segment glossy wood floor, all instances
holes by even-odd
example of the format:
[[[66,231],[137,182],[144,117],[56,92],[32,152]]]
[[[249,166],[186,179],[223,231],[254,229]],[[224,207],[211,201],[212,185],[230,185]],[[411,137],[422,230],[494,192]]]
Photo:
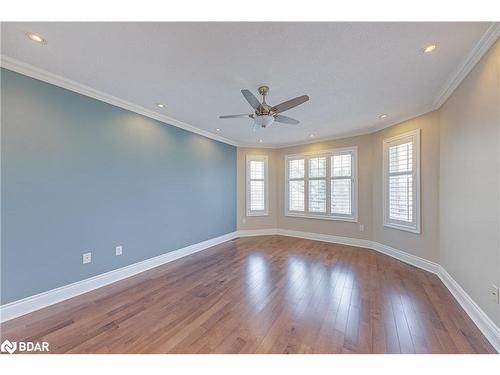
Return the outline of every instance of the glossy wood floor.
[[[86,294],[2,324],[2,340],[49,341],[51,353],[402,353],[491,353],[495,351],[436,276],[371,250],[279,236],[265,236],[237,239]]]

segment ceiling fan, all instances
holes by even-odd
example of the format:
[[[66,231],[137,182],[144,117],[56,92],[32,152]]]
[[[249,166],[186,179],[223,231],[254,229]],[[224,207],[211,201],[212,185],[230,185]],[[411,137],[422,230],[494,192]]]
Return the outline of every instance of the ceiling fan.
[[[263,98],[262,103],[247,89],[240,90],[247,101],[253,108],[255,112],[251,114],[228,115],[218,116],[222,119],[231,118],[240,118],[249,117],[254,120],[253,131],[258,126],[265,128],[270,126],[275,122],[294,125],[300,124],[298,120],[282,115],[280,113],[297,106],[309,100],[309,96],[305,95],[297,97],[279,104],[275,106],[271,106],[266,103],[266,96],[269,90],[269,86],[262,86],[258,89]]]

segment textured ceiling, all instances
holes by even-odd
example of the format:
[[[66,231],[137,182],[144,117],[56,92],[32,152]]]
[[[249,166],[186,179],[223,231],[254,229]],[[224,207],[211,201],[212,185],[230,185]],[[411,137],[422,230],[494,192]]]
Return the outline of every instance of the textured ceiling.
[[[464,61],[489,27],[490,23],[2,23],[2,55],[34,66],[215,134],[215,128],[221,128],[220,135],[239,144],[256,144],[262,138],[263,144],[276,146],[310,141],[310,133],[317,139],[363,133],[382,128],[431,110],[443,87]],[[275,104],[299,95],[309,94],[310,101],[283,114],[301,120],[300,126],[278,124],[253,132],[250,119],[218,120],[220,114],[251,113],[251,109],[240,93],[241,88],[248,88],[256,94],[260,84],[270,85],[268,103]],[[37,33],[49,40],[47,45],[38,45],[24,37],[27,30]],[[438,48],[427,56],[421,50],[429,43],[438,43]],[[386,120],[377,118],[382,113],[388,113]],[[158,102],[166,104],[162,110],[155,106]]]

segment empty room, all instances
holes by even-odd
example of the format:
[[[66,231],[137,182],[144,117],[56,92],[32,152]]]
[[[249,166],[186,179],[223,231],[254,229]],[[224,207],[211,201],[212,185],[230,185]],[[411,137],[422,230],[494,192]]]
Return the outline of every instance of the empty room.
[[[500,23],[490,22],[11,22],[1,23],[1,355],[24,354],[497,354],[500,348]]]

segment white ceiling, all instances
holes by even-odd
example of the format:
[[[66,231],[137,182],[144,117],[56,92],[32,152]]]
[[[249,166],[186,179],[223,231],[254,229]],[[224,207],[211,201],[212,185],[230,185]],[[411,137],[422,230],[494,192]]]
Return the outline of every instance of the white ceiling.
[[[277,146],[311,141],[310,133],[317,139],[364,133],[385,127],[434,109],[440,93],[490,27],[491,23],[442,23],[2,23],[2,55],[63,77],[214,134],[216,128],[221,128],[220,135],[238,144]],[[271,86],[267,102],[275,104],[306,93],[310,96],[310,101],[283,114],[301,120],[300,126],[279,124],[252,132],[252,119],[217,119],[220,114],[252,113],[251,108],[240,93],[241,88],[248,88],[257,95],[257,87],[262,84]],[[25,38],[26,31],[36,32],[48,40],[48,45],[39,45]],[[422,52],[423,46],[436,42],[439,47],[428,56]],[[387,112],[388,118],[381,120],[377,116]],[[156,108],[158,102],[166,104],[164,109]]]

